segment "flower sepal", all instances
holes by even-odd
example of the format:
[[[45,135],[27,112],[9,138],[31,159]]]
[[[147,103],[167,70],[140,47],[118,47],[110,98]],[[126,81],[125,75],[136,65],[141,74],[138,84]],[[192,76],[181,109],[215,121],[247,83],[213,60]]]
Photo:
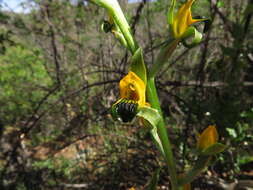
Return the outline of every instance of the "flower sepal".
[[[130,50],[126,40],[120,29],[117,24],[116,25],[113,19],[111,14],[109,12],[108,14],[108,18],[109,16],[108,20],[103,20],[101,24],[101,30],[106,33],[110,33],[109,32],[113,34],[116,39],[121,43],[121,45],[125,47],[129,50]]]
[[[201,155],[210,156],[223,152],[226,148],[226,145],[220,143],[216,143],[214,144],[209,147],[205,149],[201,152]]]
[[[182,42],[185,47],[190,48],[195,46],[201,42],[203,36],[202,33],[197,30],[194,26],[190,26],[186,31],[182,37]],[[190,44],[189,42],[190,39]]]
[[[116,28],[117,29],[113,31],[117,32],[114,35],[116,34],[116,38],[119,38],[120,42],[125,46],[133,53],[136,51],[138,46],[135,41],[132,34],[131,35],[131,30],[129,25],[125,17],[117,0],[91,0],[91,3],[94,3],[101,7],[105,8],[107,11]],[[111,23],[110,19],[109,22],[110,23]]]

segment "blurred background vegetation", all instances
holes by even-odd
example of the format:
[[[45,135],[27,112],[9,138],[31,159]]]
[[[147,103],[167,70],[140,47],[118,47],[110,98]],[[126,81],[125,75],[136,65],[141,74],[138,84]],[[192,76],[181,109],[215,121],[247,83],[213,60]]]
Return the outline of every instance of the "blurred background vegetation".
[[[110,115],[110,107],[118,98],[118,82],[126,74],[130,55],[109,33],[103,33],[100,28],[102,21],[107,18],[106,11],[84,0],[26,0],[21,5],[25,11],[20,13],[4,8],[5,3],[0,0],[0,189],[20,190],[59,189],[122,190],[134,187],[138,190],[144,189],[156,168],[164,165],[149,135],[137,122],[127,125],[114,122]],[[213,20],[205,36],[203,42],[194,48],[188,49],[180,45],[157,78],[157,83],[163,109],[168,125],[168,132],[172,142],[178,165],[178,170],[183,171],[196,159],[193,153],[196,143],[197,134],[209,125],[216,125],[220,136],[220,141],[228,146],[225,152],[216,157],[214,164],[204,173],[192,183],[194,189],[251,189],[253,181],[253,28],[252,20],[253,8],[253,0],[197,0],[193,7],[193,16],[203,15]],[[165,0],[129,2],[125,0],[119,0],[136,38],[144,50],[145,61],[150,67],[160,47],[169,37],[169,30],[166,21],[166,14],[170,1]],[[159,183],[159,189],[168,189],[169,179],[165,169],[163,169]]]

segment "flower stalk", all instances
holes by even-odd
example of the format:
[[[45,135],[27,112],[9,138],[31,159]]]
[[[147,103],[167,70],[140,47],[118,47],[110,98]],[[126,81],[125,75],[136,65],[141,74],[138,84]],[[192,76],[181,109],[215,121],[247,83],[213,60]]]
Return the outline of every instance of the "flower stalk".
[[[164,158],[167,164],[168,168],[171,178],[171,182],[172,190],[178,190],[178,184],[177,179],[176,166],[173,155],[171,143],[170,143],[167,132],[165,123],[163,117],[162,117],[161,121],[158,123],[157,128],[158,135],[160,139],[164,153]],[[162,116],[162,111],[161,109],[159,100],[156,89],[155,84],[154,78],[149,78],[147,84],[147,92],[148,100],[152,107],[158,110],[158,111]]]

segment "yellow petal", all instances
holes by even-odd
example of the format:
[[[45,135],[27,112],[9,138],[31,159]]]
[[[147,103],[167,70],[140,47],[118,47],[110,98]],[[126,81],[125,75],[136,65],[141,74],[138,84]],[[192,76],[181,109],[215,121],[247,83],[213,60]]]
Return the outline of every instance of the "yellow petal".
[[[191,11],[191,7],[193,3],[196,0],[189,0],[181,6],[178,11],[176,16],[173,21],[172,28],[173,34],[176,39],[177,39],[181,38],[188,28],[191,25],[196,22],[203,21],[203,19],[193,19],[192,16]]]
[[[198,140],[197,147],[201,150],[203,150],[207,148],[216,143],[217,143],[218,139],[218,133],[215,126],[211,125],[213,126],[210,126],[203,131],[200,136]]]
[[[120,82],[120,95],[122,99],[132,100],[137,101],[139,106],[144,106],[145,104],[145,97],[146,87],[144,83],[135,73],[130,71]]]

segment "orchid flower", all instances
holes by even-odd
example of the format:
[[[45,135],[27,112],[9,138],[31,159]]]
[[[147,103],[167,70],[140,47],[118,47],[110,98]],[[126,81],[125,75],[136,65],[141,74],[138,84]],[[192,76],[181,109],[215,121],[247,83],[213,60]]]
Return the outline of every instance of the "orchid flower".
[[[146,86],[145,84],[140,77],[137,76],[134,72],[130,71],[126,76],[121,79],[119,84],[120,90],[120,98],[112,107],[112,114],[114,118],[122,120],[124,122],[130,122],[135,116],[139,107],[144,107],[146,103]]]
[[[178,40],[183,40],[193,35],[194,35],[194,40],[193,42],[194,44],[199,43],[202,38],[202,34],[196,30],[196,29],[192,24],[203,21],[205,21],[208,19],[194,19],[192,18],[191,7],[195,0],[188,0],[181,6],[176,14],[174,14],[175,4],[176,6],[176,0],[172,0],[168,15],[168,22],[170,26],[172,33],[173,37]]]

